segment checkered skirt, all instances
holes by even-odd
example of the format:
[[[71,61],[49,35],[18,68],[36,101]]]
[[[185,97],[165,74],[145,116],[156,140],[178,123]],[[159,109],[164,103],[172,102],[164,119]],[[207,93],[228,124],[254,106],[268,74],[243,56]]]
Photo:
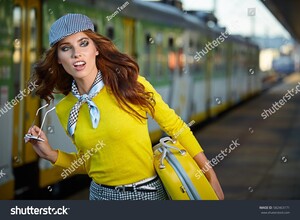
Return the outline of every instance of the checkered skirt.
[[[125,192],[114,189],[107,188],[100,185],[92,181],[90,187],[90,200],[168,200],[168,196],[164,188],[160,179],[158,178],[157,180],[145,185],[146,186],[156,187],[157,191],[150,191],[152,192],[146,191],[135,191],[133,192],[129,191],[125,191]]]

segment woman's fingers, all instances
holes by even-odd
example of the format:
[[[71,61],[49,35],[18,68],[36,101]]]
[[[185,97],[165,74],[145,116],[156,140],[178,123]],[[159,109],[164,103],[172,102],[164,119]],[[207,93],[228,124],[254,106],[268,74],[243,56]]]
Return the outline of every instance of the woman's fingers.
[[[47,142],[48,141],[46,136],[44,132],[38,127],[35,125],[33,126],[28,130],[28,134],[30,134],[35,137],[42,139]],[[30,138],[25,138],[25,142],[29,142],[28,141],[32,143],[32,144],[36,144],[38,140],[36,140],[32,138],[28,139]]]
[[[53,150],[49,144],[48,145],[48,140],[45,134],[40,128],[35,125],[28,130],[28,134],[30,134],[26,137],[25,135],[25,140],[26,144],[28,142],[32,144],[35,151],[40,157],[45,159],[48,158],[48,157]]]
[[[35,126],[33,126],[31,131],[32,131],[34,135],[38,135],[41,130],[40,128],[34,125]]]
[[[35,126],[30,127],[28,131],[29,134],[35,135],[37,132],[36,133],[37,126],[33,125]]]

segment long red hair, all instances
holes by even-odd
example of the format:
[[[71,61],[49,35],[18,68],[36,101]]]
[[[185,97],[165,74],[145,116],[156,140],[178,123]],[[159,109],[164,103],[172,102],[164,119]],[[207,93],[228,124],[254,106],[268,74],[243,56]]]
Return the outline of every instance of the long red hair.
[[[94,43],[99,53],[96,59],[96,67],[101,70],[104,84],[106,85],[115,97],[120,107],[140,119],[145,117],[132,108],[130,104],[137,105],[144,109],[148,109],[153,116],[154,114],[154,104],[153,95],[151,92],[147,92],[142,84],[137,81],[139,73],[139,66],[132,58],[118,50],[111,40],[97,33],[87,30],[88,31],[83,31]],[[54,98],[53,94],[58,94],[60,93],[66,95],[71,91],[71,86],[73,79],[57,61],[58,59],[57,53],[58,47],[58,43],[57,43],[47,51],[42,59],[36,64],[31,78],[29,83],[35,81],[38,86],[35,92],[42,99],[43,99],[49,104]]]

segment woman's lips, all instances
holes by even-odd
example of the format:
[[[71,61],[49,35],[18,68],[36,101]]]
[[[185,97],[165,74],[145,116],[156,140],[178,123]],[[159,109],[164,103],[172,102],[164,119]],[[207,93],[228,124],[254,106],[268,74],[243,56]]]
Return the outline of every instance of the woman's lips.
[[[78,61],[73,64],[73,65],[76,70],[76,71],[80,71],[84,69],[86,64],[84,61]]]

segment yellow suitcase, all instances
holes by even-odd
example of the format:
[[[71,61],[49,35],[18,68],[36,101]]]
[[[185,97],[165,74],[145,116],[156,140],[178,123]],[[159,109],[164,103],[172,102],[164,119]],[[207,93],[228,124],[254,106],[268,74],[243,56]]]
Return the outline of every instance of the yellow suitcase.
[[[169,137],[165,137],[161,139],[159,143],[153,147],[154,157],[154,165],[155,169],[163,184],[171,200],[218,200],[218,198],[206,177],[202,172],[197,164],[184,148],[184,147],[177,142],[173,140]]]

